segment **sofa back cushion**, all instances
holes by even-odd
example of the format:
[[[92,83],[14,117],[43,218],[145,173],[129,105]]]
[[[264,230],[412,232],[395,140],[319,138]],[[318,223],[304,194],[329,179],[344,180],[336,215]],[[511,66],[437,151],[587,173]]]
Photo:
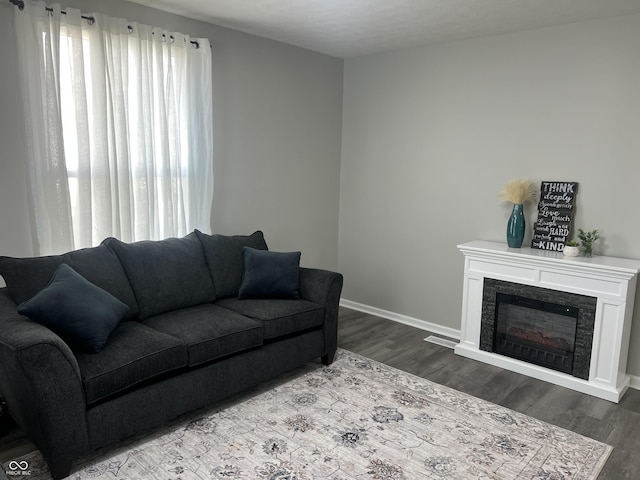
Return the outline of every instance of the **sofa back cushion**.
[[[245,246],[261,250],[268,250],[262,230],[247,236],[227,236],[218,234],[210,235],[195,230],[204,250],[207,265],[216,290],[217,298],[223,298],[237,296],[242,281],[244,265],[243,258],[243,250]]]
[[[68,265],[88,281],[103,289],[125,304],[130,307],[124,319],[136,318],[138,311],[138,306],[132,288],[117,256],[103,242],[100,246],[72,251],[61,255],[23,258],[0,257],[0,275],[4,278],[10,296],[15,303],[19,304],[33,297],[47,285],[58,267],[64,263]]]
[[[104,240],[117,255],[130,282],[138,304],[140,319],[177,309],[215,301],[216,293],[205,260],[201,244],[195,234],[192,233],[182,238],[170,238],[158,241],[141,241],[127,244],[114,238]]]

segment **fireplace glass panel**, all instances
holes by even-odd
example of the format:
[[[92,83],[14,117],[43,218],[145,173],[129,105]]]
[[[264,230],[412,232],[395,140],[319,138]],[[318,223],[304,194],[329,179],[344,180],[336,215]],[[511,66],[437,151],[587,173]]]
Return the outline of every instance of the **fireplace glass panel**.
[[[514,358],[522,360],[566,373],[572,373],[579,309],[548,302],[530,299],[516,295],[496,293],[496,306],[493,351]]]

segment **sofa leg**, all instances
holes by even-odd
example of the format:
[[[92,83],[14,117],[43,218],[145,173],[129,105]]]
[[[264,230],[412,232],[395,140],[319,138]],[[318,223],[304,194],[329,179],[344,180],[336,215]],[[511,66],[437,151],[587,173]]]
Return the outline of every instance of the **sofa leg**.
[[[50,473],[54,480],[60,480],[69,476],[71,471],[72,460],[63,460],[59,461],[47,462],[49,467]]]
[[[321,360],[324,365],[330,365],[333,363],[335,356],[336,351],[334,351],[330,353],[321,357]]]

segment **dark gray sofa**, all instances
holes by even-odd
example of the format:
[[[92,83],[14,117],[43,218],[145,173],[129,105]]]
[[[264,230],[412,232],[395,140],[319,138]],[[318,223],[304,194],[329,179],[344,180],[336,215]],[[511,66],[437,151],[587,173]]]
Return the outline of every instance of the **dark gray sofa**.
[[[243,273],[243,247],[267,250],[261,231],[249,236],[206,235],[196,231],[183,238],[125,244],[110,238],[97,247],[70,252],[64,255],[21,259],[0,256],[0,272],[8,287],[0,289],[0,391],[6,400],[8,411],[43,454],[55,479],[69,476],[73,460],[96,449],[157,427],[183,414],[202,407],[318,358],[325,364],[331,364],[337,347],[337,315],[343,277],[338,273],[308,268],[299,268],[299,299],[263,298],[237,299]],[[49,329],[17,313],[17,306],[40,291],[63,262],[129,307],[126,317],[119,323],[100,352],[91,354],[71,348],[62,338]]]

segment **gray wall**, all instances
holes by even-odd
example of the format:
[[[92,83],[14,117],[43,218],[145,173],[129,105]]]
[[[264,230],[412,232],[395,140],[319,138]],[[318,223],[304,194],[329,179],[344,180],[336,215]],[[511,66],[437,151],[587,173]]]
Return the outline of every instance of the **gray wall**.
[[[638,220],[640,155],[640,16],[636,15],[355,58],[345,61],[339,248],[339,269],[346,277],[342,298],[455,329],[460,327],[463,260],[455,245],[476,239],[504,242],[509,206],[499,204],[498,191],[511,178],[576,181],[580,183],[575,221],[578,227],[601,230],[604,239],[596,246],[600,254],[640,259],[640,224]],[[640,300],[637,301],[629,366],[631,374],[640,375]],[[535,205],[527,205],[528,226],[535,220]]]
[[[343,60],[118,0],[70,0],[62,3],[88,12],[96,11],[209,39],[213,44],[214,158],[214,198],[211,225],[212,231],[225,234],[250,233],[257,229],[263,229],[270,248],[277,250],[301,250],[303,265],[335,269],[337,265],[338,214],[341,136]],[[26,256],[34,253],[27,214],[25,155],[24,141],[21,135],[17,89],[17,61],[11,23],[14,8],[3,0],[0,4],[0,57],[2,85],[0,92],[0,244],[0,255]]]

